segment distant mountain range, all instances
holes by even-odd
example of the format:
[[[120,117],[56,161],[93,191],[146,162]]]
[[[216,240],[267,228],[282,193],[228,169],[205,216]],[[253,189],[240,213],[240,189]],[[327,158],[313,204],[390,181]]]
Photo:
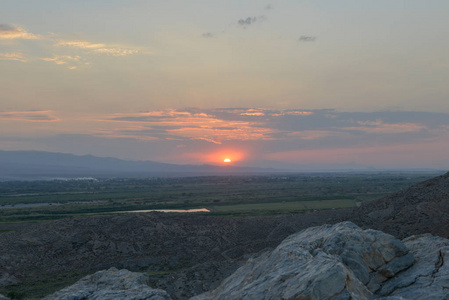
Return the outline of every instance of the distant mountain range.
[[[63,153],[57,153],[38,151],[4,151],[0,150],[0,180],[26,180],[89,177],[103,178],[118,177],[170,176],[187,176],[210,175],[263,173],[276,172],[282,172],[282,170],[269,168],[241,167],[232,166],[200,165],[183,165],[162,163],[150,161],[131,161],[108,157],[97,157],[90,155],[85,155],[81,156]]]

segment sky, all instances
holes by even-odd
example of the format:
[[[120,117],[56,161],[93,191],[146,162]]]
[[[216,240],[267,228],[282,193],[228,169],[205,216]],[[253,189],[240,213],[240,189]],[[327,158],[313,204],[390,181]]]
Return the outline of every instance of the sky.
[[[449,7],[448,0],[355,0],[275,1],[83,0],[1,0],[0,5],[0,150],[36,150],[185,164],[221,164],[228,157],[234,165],[300,169],[305,168],[449,168]]]

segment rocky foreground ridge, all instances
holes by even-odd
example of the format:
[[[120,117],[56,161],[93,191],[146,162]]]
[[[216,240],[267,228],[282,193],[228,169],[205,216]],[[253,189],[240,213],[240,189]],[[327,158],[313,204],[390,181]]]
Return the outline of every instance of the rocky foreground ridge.
[[[401,241],[388,234],[370,229],[364,230],[349,221],[332,225],[325,225],[309,228],[288,237],[276,248],[248,261],[234,273],[223,281],[216,289],[194,297],[190,300],[229,299],[359,299],[379,299],[388,300],[411,299],[449,299],[449,240],[428,234],[409,237]],[[86,277],[73,285],[45,298],[46,300],[65,299],[142,299],[163,300],[172,299],[165,291],[148,288],[145,275],[113,268],[106,271],[101,271]]]

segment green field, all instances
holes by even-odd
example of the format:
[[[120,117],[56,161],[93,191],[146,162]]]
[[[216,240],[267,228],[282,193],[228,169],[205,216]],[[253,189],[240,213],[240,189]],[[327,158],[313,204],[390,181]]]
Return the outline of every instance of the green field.
[[[135,210],[209,208],[212,215],[269,215],[291,213],[301,213],[306,211],[352,207],[356,204],[377,199],[439,174],[435,173],[367,173],[363,174],[349,173],[312,173],[308,174],[295,174],[248,176],[212,176],[177,178],[120,179],[88,180],[18,181],[0,182],[0,223],[45,221],[69,217],[102,215]]]
[[[332,209],[354,207],[355,205],[354,200],[338,199],[333,200],[319,200],[305,201],[283,202],[277,202],[254,204],[240,204],[220,206],[212,207],[211,209],[213,213],[220,214],[220,213],[244,215],[273,214],[300,213],[307,211],[314,210]]]

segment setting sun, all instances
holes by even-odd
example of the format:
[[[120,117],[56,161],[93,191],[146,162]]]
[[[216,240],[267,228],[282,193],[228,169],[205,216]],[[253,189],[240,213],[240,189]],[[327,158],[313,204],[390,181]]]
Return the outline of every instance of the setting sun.
[[[225,163],[229,163],[232,161],[228,158],[227,158],[225,159],[224,160]]]

